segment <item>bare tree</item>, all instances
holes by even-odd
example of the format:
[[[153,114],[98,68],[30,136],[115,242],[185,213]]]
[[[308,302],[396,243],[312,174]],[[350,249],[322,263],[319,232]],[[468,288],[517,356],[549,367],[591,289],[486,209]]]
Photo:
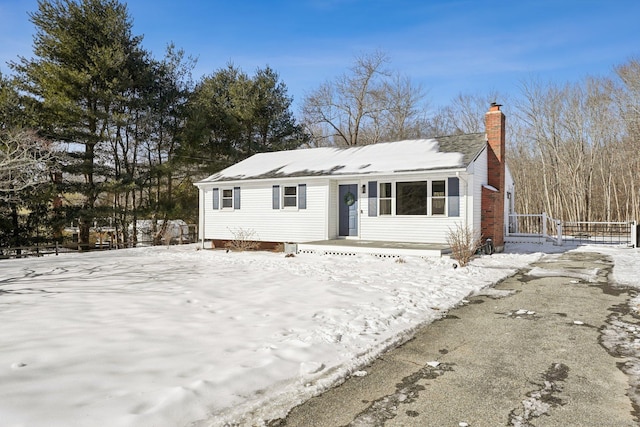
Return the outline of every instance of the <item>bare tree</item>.
[[[7,202],[14,199],[19,192],[46,182],[50,179],[50,171],[49,164],[53,159],[53,151],[50,143],[41,139],[32,131],[19,130],[0,134],[0,201]]]
[[[428,105],[425,101],[425,92],[421,86],[416,86],[409,77],[396,73],[384,82],[382,95],[385,108],[381,111],[379,123],[382,127],[379,132],[381,140],[390,141],[419,138],[424,136],[424,119]]]
[[[618,86],[610,79],[589,77],[578,83],[561,85],[530,80],[522,84],[522,97],[516,104],[516,117],[520,124],[515,142],[511,146],[509,162],[518,190],[518,211],[527,213],[544,211],[554,217],[570,221],[617,221],[633,219],[637,213],[637,191],[640,187],[637,172],[639,165],[637,151],[640,147],[633,136],[633,125],[627,114],[632,114],[634,101],[628,97],[634,92],[624,85]]]
[[[419,132],[420,104],[424,97],[422,88],[414,86],[409,79],[386,69],[385,65],[389,62],[388,57],[379,50],[372,54],[358,56],[349,72],[323,84],[304,98],[302,110],[303,122],[313,138],[312,145],[319,146],[327,145],[350,146],[371,144],[387,140],[415,137]]]
[[[618,83],[614,89],[614,99],[623,125],[624,133],[614,150],[616,177],[618,184],[617,196],[621,201],[621,208],[625,213],[625,218],[637,220],[640,216],[640,176],[638,172],[640,168],[640,158],[637,154],[640,150],[640,57],[634,57],[625,63],[614,68],[615,73],[618,79]]]

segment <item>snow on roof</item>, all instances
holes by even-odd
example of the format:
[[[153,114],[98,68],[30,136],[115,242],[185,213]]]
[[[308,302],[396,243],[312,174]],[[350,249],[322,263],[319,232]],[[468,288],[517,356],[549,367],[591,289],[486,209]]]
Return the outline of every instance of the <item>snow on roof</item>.
[[[347,148],[339,148],[327,147],[263,153],[257,154],[206,178],[202,183],[209,182],[252,179],[260,179],[302,176],[316,176],[387,173],[459,168],[466,167],[485,142],[484,136],[479,134],[433,139],[408,140]]]

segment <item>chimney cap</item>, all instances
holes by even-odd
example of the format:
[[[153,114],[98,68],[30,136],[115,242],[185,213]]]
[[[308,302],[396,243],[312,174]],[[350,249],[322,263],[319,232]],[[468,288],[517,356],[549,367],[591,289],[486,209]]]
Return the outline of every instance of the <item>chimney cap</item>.
[[[497,102],[491,102],[490,109],[490,111],[499,111],[502,104],[498,104]]]

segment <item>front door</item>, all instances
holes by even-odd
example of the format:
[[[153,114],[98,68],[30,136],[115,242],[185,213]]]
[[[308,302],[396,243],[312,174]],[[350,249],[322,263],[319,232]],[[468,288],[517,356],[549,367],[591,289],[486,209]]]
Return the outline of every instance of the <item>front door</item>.
[[[349,185],[339,185],[339,199],[338,203],[339,207],[339,236],[358,236],[358,197],[357,184],[351,184]]]

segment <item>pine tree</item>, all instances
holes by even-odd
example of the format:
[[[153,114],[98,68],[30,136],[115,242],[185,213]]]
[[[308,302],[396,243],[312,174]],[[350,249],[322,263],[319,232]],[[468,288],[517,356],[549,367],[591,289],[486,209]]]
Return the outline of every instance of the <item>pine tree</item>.
[[[197,87],[190,103],[190,113],[185,142],[190,144],[182,154],[192,159],[198,158],[205,172],[211,173],[259,152],[275,151],[299,147],[308,141],[308,136],[296,122],[290,109],[292,100],[287,94],[287,88],[279,79],[278,74],[270,68],[258,69],[255,76],[251,77],[232,64],[203,79]]]
[[[47,136],[53,139],[70,143],[70,147],[81,147],[73,151],[63,171],[72,179],[67,181],[68,190],[82,194],[82,203],[72,215],[77,216],[80,230],[79,244],[89,244],[89,229],[96,216],[96,203],[104,181],[106,159],[99,158],[114,125],[113,109],[119,104],[126,101],[139,73],[145,68],[145,53],[140,46],[141,38],[131,36],[132,23],[125,5],[113,0],[40,0],[38,4],[38,10],[29,16],[36,29],[33,48],[34,58],[30,59],[22,58],[12,65],[20,79],[24,90],[28,92],[41,108],[39,126]]]

